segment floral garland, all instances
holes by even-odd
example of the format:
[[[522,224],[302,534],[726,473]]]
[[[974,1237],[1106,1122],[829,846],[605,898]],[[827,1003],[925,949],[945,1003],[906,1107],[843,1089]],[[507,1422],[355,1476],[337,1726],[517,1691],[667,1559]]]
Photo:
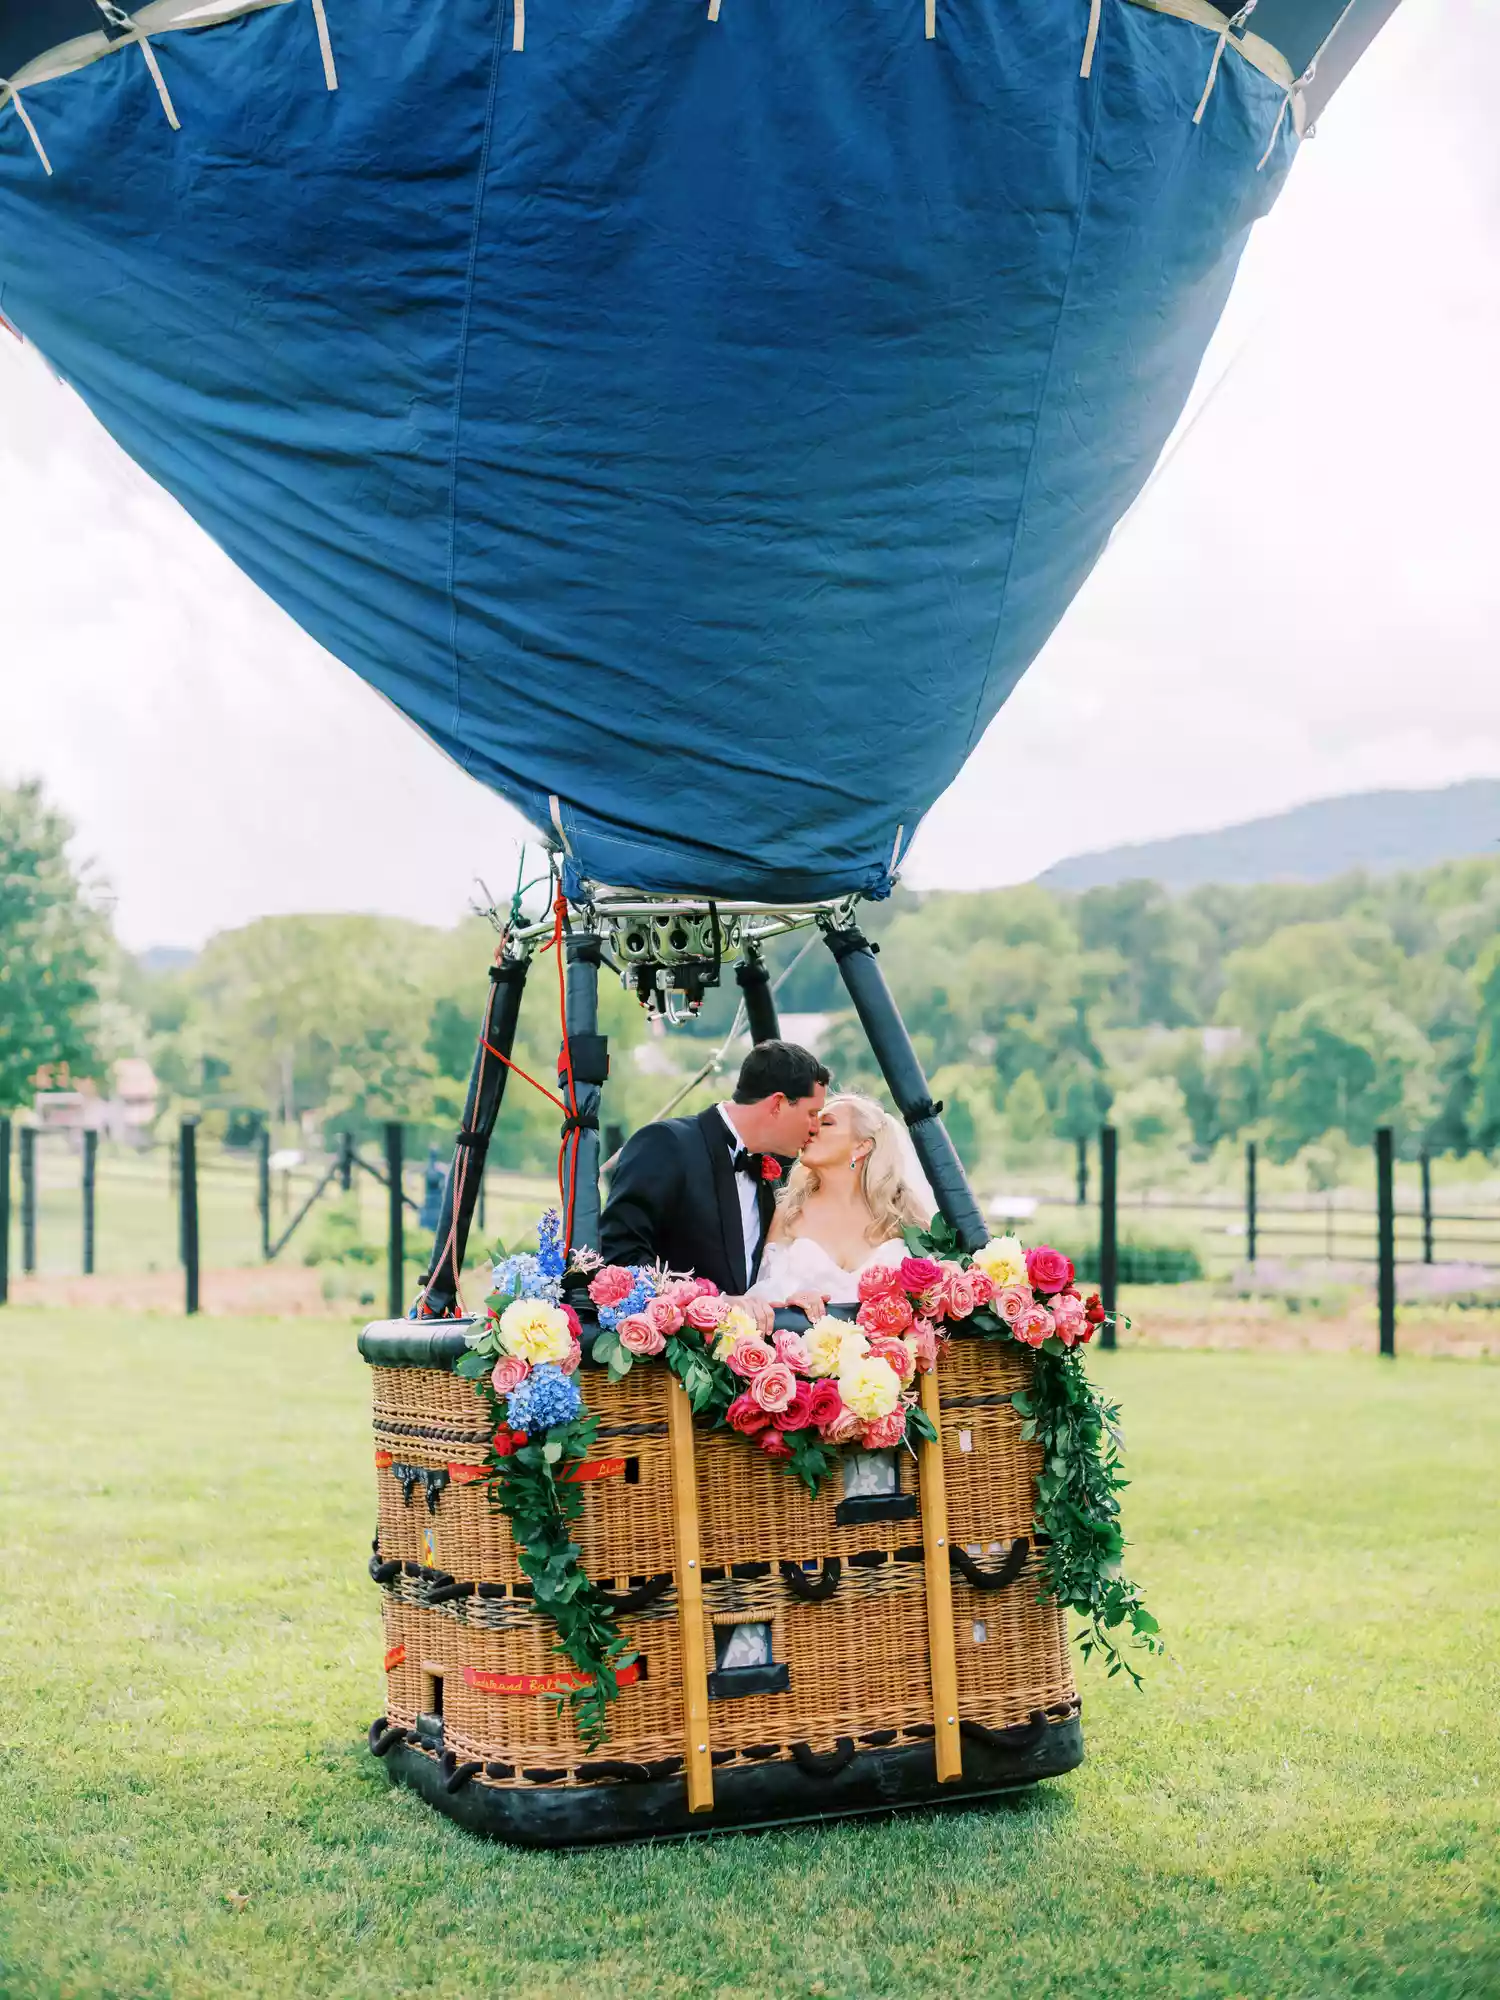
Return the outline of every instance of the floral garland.
[[[651,1267],[608,1266],[589,1252],[565,1252],[555,1210],[539,1224],[538,1250],[506,1256],[494,1267],[495,1289],[457,1372],[473,1380],[492,1414],[489,1497],[509,1518],[538,1609],[550,1615],[581,1678],[569,1696],[589,1747],[603,1740],[605,1710],[630,1659],[609,1599],[584,1573],[570,1532],[584,1504],[576,1473],[597,1435],[574,1377],[582,1357],[582,1325],[564,1289],[585,1290],[599,1322],[592,1355],[619,1381],[640,1361],[662,1359],[683,1386],[696,1418],[739,1433],[802,1480],[814,1497],[845,1449],[887,1450],[937,1435],[918,1403],[914,1379],[934,1367],[955,1324],[1037,1351],[1033,1386],[1012,1400],[1044,1452],[1036,1519],[1055,1596],[1090,1620],[1082,1645],[1139,1680],[1108,1634],[1128,1622],[1137,1643],[1157,1651],[1156,1624],[1121,1571],[1119,1413],[1088,1385],[1078,1351],[1106,1319],[1097,1297],[1079,1297],[1070,1260],[1046,1246],[1026,1252],[1015,1238],[998,1239],[967,1260],[945,1224],[905,1232],[909,1256],[862,1273],[855,1322],[826,1314],[802,1333],[761,1334],[746,1308],[722,1296],[710,1281]]]

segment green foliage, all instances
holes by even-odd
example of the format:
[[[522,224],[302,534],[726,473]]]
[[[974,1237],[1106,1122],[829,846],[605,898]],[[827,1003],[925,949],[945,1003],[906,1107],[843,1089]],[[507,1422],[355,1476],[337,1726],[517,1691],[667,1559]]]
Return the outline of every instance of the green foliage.
[[[1200,1281],[1206,1275],[1198,1248],[1189,1243],[1151,1240],[1132,1234],[1117,1243],[1117,1282],[1122,1285],[1172,1285]],[[1098,1242],[1090,1242],[1074,1252],[1068,1244],[1060,1244],[1073,1258],[1080,1283],[1098,1284],[1100,1275]]]
[[[1006,1125],[1016,1144],[1023,1148],[1031,1147],[1042,1137],[1048,1126],[1048,1105],[1041,1082],[1034,1072],[1028,1069],[1020,1074],[1005,1095],[1003,1108]]]
[[[1378,1127],[1392,1122],[1421,1130],[1431,1115],[1432,1052],[1420,1030],[1385,1002],[1362,991],[1314,996],[1277,1021],[1266,1043],[1272,1149],[1282,1159],[1331,1132],[1342,1132],[1354,1145],[1369,1146]]]
[[[30,1100],[35,1072],[44,1065],[67,1064],[74,1076],[93,1077],[100,1059],[99,1034],[100,983],[111,951],[107,926],[94,901],[95,892],[70,862],[67,852],[72,826],[46,804],[38,783],[0,790],[0,1109],[9,1109]]]
[[[1473,981],[1478,1001],[1478,1019],[1471,1073],[1473,1096],[1472,1121],[1482,1144],[1489,1148],[1500,1144],[1500,937],[1495,938],[1476,962]]]
[[[301,1259],[305,1265],[346,1264],[372,1265],[384,1261],[385,1249],[365,1240],[361,1228],[357,1202],[351,1195],[335,1201],[324,1200],[303,1226],[305,1233]]]

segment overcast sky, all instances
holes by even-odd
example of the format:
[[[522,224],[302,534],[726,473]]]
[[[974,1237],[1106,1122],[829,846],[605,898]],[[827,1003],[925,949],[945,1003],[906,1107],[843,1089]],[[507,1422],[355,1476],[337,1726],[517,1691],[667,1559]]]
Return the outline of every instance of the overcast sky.
[[[1214,826],[1331,793],[1500,773],[1500,148],[1493,126],[1493,77],[1500,69],[1500,9],[1490,0],[1408,0],[1303,149],[1279,206],[1255,238],[1193,406],[1211,397],[967,768],[921,829],[906,875],[912,885],[970,887],[1025,879],[1072,851]],[[298,631],[114,445],[30,353],[0,334],[0,776],[41,774],[116,887],[118,930],[128,945],[198,944],[212,931],[275,910],[372,909],[448,923],[464,909],[476,873],[498,886],[513,868],[520,823]]]

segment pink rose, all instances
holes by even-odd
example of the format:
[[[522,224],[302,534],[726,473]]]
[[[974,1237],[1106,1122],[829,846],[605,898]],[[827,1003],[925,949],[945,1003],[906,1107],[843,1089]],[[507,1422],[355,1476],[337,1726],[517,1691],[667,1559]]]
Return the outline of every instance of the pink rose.
[[[792,1453],[781,1432],[776,1429],[768,1429],[760,1435],[758,1441],[761,1449],[770,1457],[777,1459],[789,1459]]]
[[[667,1302],[674,1306],[681,1312],[685,1312],[686,1306],[698,1296],[695,1280],[677,1280],[663,1286],[656,1294],[657,1300]]]
[[[942,1269],[935,1260],[924,1257],[906,1257],[897,1267],[901,1286],[908,1293],[920,1294],[938,1282]]]
[[[910,1380],[916,1368],[913,1353],[904,1340],[896,1337],[876,1335],[869,1340],[870,1356],[886,1361],[904,1383]]]
[[[665,1338],[674,1335],[681,1330],[684,1323],[684,1314],[675,1303],[667,1298],[659,1295],[644,1307],[641,1315]]]
[[[811,1427],[811,1410],[813,1386],[810,1382],[799,1382],[793,1400],[779,1416],[779,1426],[785,1432],[796,1431]]]
[[[996,1295],[995,1302],[1000,1316],[1013,1328],[1030,1310],[1035,1302],[1034,1295],[1029,1285],[1013,1283],[1002,1287]]]
[[[1065,1293],[1054,1300],[1052,1310],[1057,1336],[1069,1347],[1088,1336],[1088,1328],[1083,1301],[1074,1293]]]
[[[685,1307],[684,1317],[688,1325],[703,1333],[709,1333],[715,1330],[731,1308],[726,1300],[714,1295],[700,1294]]]
[[[880,1293],[862,1303],[857,1314],[857,1324],[869,1335],[900,1335],[913,1323],[914,1315],[910,1302],[901,1291]]]
[[[771,1338],[776,1358],[784,1361],[797,1372],[806,1373],[812,1365],[812,1357],[802,1336],[794,1332],[776,1331]]]
[[[1011,1330],[1016,1339],[1034,1347],[1039,1347],[1055,1330],[1053,1316],[1043,1304],[1035,1303],[1012,1325]]]
[[[865,1449],[890,1449],[899,1445],[905,1436],[907,1411],[903,1405],[899,1405],[885,1416],[865,1424],[862,1440]]]
[[[826,1428],[837,1420],[844,1407],[836,1382],[829,1378],[822,1378],[812,1385],[808,1399],[807,1424],[818,1428],[826,1433]]]
[[[621,1345],[630,1354],[645,1357],[657,1356],[663,1352],[666,1344],[665,1337],[643,1311],[629,1316],[619,1323],[617,1331]]]
[[[754,1436],[771,1424],[770,1416],[757,1405],[748,1393],[741,1393],[729,1405],[725,1413],[727,1422],[738,1432],[747,1436]]]
[[[569,1375],[575,1372],[581,1364],[582,1354],[582,1346],[581,1341],[575,1338],[571,1344],[568,1354],[558,1365],[562,1373]]]
[[[993,1300],[995,1289],[993,1282],[988,1275],[976,1267],[969,1270],[965,1274],[972,1292],[976,1309],[989,1305]]]
[[[589,1296],[596,1306],[609,1308],[619,1305],[635,1288],[635,1277],[628,1268],[607,1264],[593,1276],[589,1284]]]
[[[928,1373],[935,1367],[939,1350],[939,1330],[931,1320],[919,1319],[907,1337],[911,1342],[915,1360],[916,1373]]]
[[[773,1363],[775,1359],[772,1347],[758,1335],[741,1335],[735,1340],[727,1357],[727,1363],[731,1370],[743,1379],[755,1377]]]
[[[749,1393],[761,1408],[775,1414],[786,1411],[796,1398],[797,1384],[793,1370],[784,1362],[771,1359],[755,1373],[749,1384]]]
[[[888,1294],[902,1292],[902,1287],[899,1267],[888,1264],[873,1264],[860,1273],[857,1286],[859,1299],[863,1303]]]
[[[854,1411],[841,1403],[837,1416],[828,1420],[820,1427],[823,1440],[833,1446],[852,1442],[859,1437],[862,1429],[861,1421]]]
[[[500,1396],[509,1396],[531,1372],[528,1362],[517,1356],[506,1355],[498,1360],[491,1374],[491,1382],[496,1394]]]
[[[582,1325],[574,1308],[564,1300],[559,1307],[568,1325],[571,1334],[575,1342],[580,1342],[582,1338]]]
[[[696,1296],[702,1298],[715,1297],[719,1295],[719,1287],[711,1280],[705,1277],[698,1277],[685,1282],[691,1285]]]
[[[1026,1260],[1028,1279],[1036,1292],[1045,1294],[1059,1292],[1072,1283],[1074,1276],[1074,1264],[1064,1254],[1049,1246],[1038,1246],[1027,1251]]]

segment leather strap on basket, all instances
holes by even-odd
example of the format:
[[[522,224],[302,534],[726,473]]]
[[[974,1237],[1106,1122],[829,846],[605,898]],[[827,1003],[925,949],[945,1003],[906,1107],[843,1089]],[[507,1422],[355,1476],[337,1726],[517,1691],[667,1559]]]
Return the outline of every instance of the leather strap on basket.
[[[1017,1581],[1024,1569],[1030,1553],[1030,1541],[1022,1535],[1014,1541],[997,1570],[987,1571],[959,1545],[951,1544],[949,1550],[950,1564],[978,1591],[993,1592],[1004,1590]]]
[[[805,1602],[822,1602],[832,1598],[840,1585],[842,1564],[838,1556],[823,1559],[820,1574],[814,1579],[798,1562],[783,1559],[779,1566],[782,1577],[793,1594]]]
[[[801,1771],[807,1776],[825,1779],[835,1777],[845,1769],[857,1753],[853,1738],[840,1737],[831,1751],[823,1753],[814,1752],[807,1742],[795,1743],[789,1746],[793,1757]]]
[[[619,1594],[599,1592],[612,1612],[618,1615],[627,1615],[641,1611],[667,1594],[672,1587],[673,1572],[667,1571],[648,1579],[633,1590]]]
[[[1027,1750],[1035,1747],[1043,1740],[1050,1726],[1048,1719],[1042,1711],[1034,1710],[1027,1723],[1000,1730],[993,1730],[978,1722],[965,1719],[960,1722],[960,1730],[964,1736],[989,1748],[1009,1750]]]

